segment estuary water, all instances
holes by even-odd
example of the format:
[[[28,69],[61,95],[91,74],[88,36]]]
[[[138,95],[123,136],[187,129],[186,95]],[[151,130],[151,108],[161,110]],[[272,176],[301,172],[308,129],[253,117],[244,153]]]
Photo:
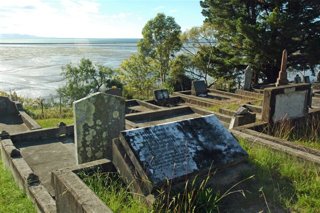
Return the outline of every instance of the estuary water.
[[[88,58],[96,64],[117,68],[123,60],[128,58],[137,51],[137,45],[138,39],[42,39],[38,38],[26,39],[0,39],[0,90],[9,92],[14,90],[18,94],[25,97],[48,97],[56,94],[56,89],[64,84],[64,79],[60,74],[63,66],[69,63],[76,65],[83,58]]]

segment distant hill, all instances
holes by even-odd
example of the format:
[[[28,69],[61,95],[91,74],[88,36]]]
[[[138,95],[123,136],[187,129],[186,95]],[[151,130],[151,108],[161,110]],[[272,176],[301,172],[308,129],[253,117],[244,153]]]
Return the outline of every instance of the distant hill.
[[[8,38],[12,39],[17,38],[21,39],[28,38],[42,38],[37,36],[32,35],[22,34],[0,34],[0,38]]]

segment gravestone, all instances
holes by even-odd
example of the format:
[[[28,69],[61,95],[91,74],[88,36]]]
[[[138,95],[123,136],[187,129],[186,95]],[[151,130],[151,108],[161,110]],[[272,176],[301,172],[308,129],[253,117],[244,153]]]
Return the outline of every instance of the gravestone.
[[[126,178],[129,183],[138,180],[140,181],[140,191],[146,195],[151,193],[159,186],[163,185],[168,180],[177,183],[183,180],[185,177],[205,173],[210,169],[223,169],[229,166],[237,164],[246,159],[247,155],[233,136],[219,121],[214,115],[210,115],[202,117],[190,119],[148,127],[122,131],[120,135],[120,141],[114,141],[114,149],[119,150],[113,152],[114,165],[120,170],[120,174],[127,174]],[[124,164],[131,165],[131,172],[128,172]],[[124,163],[125,157],[129,163]],[[114,156],[117,152],[119,156]]]
[[[277,79],[276,85],[277,87],[279,86],[288,84],[287,74],[286,70],[287,64],[287,51],[285,50],[283,50],[282,54],[281,67],[279,73],[279,75]]]
[[[252,66],[247,66],[245,70],[244,83],[244,90],[251,90],[252,85],[253,71],[251,67]]]
[[[204,80],[194,80],[193,82],[192,80],[191,94],[197,96],[207,96],[207,86]]]
[[[158,90],[154,90],[154,98],[156,102],[162,102],[167,100],[168,98],[169,100],[169,93],[167,89],[160,89]]]
[[[311,83],[310,78],[310,76],[305,76],[303,77],[304,83]]]
[[[235,113],[231,119],[230,126],[229,124],[229,129],[232,129],[236,127],[248,124],[253,123],[256,121],[256,114],[251,112],[249,108],[248,109],[245,105],[238,108],[238,109]]]
[[[311,106],[312,94],[311,89],[311,84],[301,83],[303,84],[288,85],[277,87],[268,88],[264,89],[264,97],[262,115],[262,120],[269,123],[275,123],[284,119],[288,119],[289,120],[298,118],[303,117],[307,115],[309,106]]]
[[[75,102],[73,103],[74,113],[75,125],[74,125],[76,153],[77,163],[79,164],[105,158],[112,160],[112,139],[118,137],[119,133],[125,128],[125,102],[123,98],[103,93],[96,93]]]
[[[294,79],[294,83],[301,83],[301,77],[297,74]]]

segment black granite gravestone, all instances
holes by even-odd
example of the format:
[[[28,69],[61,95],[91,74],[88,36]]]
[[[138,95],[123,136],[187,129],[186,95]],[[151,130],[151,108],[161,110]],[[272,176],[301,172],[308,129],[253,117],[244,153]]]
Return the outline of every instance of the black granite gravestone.
[[[140,178],[138,179],[144,179],[141,184],[144,189],[146,185],[151,186],[147,189],[142,190],[146,194],[151,193],[155,186],[159,186],[167,180],[177,181],[186,176],[204,172],[210,169],[222,168],[242,162],[246,158],[247,154],[240,146],[228,130],[224,128],[217,118],[213,115],[169,123],[149,127],[123,131],[120,134],[120,141],[117,146],[121,145],[126,152],[121,155],[129,157],[134,171]],[[114,157],[116,164],[122,161],[118,157]],[[124,168],[124,165],[115,165],[119,168]],[[124,174],[129,172],[120,170],[120,173]],[[128,176],[129,182],[136,180],[131,180]]]
[[[154,97],[155,101],[160,102],[164,101],[168,99],[169,99],[169,93],[167,89],[161,89],[157,90],[154,90]]]
[[[192,81],[192,85],[191,92],[192,95],[201,96],[206,96],[207,94],[207,87],[205,81],[201,80],[194,80],[196,81]]]

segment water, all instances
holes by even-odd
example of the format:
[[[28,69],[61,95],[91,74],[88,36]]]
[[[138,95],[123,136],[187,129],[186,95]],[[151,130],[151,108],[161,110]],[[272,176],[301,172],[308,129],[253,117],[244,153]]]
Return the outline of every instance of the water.
[[[81,58],[88,58],[96,64],[117,68],[123,60],[129,58],[129,56],[137,51],[137,43],[138,39],[47,39],[34,38],[30,39],[0,39],[0,90],[5,91],[15,91],[20,95],[27,97],[46,97],[56,94],[56,89],[65,83],[61,74],[61,67],[69,63],[78,64]]]

